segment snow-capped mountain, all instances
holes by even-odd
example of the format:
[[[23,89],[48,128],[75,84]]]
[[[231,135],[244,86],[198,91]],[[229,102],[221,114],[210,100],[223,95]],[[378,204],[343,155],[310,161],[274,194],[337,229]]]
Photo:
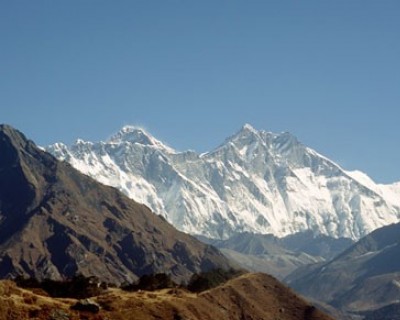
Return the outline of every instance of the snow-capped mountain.
[[[378,185],[362,172],[347,172],[330,160],[302,144],[290,133],[277,134],[264,131],[257,131],[247,123],[242,129],[213,151],[203,154],[198,154],[192,151],[178,152],[167,146],[139,127],[127,126],[105,142],[88,142],[79,140],[70,147],[58,142],[46,149],[60,159],[70,162],[75,168],[105,184],[117,187],[134,200],[144,203],[157,213],[161,214],[177,228],[186,232],[216,238],[225,238],[235,232],[248,231],[258,233],[270,233],[281,236],[307,230],[335,237],[347,237],[358,239],[377,228],[400,220],[400,185]]]

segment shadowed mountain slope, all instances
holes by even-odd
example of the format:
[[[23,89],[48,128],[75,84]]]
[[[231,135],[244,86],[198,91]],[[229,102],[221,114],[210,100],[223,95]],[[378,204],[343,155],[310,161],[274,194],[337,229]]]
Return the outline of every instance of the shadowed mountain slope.
[[[398,301],[400,294],[400,258],[400,224],[394,224],[376,230],[369,235],[363,238],[340,255],[328,263],[296,271],[287,278],[289,285],[297,291],[305,295],[332,305],[337,308],[350,312],[369,314],[369,319],[379,311],[371,312],[379,309],[386,314],[391,310],[398,310]]]
[[[33,142],[26,139],[24,135],[7,125],[0,125],[0,278],[20,275],[42,278],[61,279],[78,273],[89,276],[94,275],[105,281],[115,282],[132,281],[144,274],[163,272],[169,273],[176,280],[187,280],[193,273],[216,268],[230,268],[228,260],[215,248],[203,244],[194,238],[175,229],[161,217],[151,212],[149,208],[130,199],[115,189],[101,184],[77,171],[67,163],[61,162],[51,155],[38,148]]]

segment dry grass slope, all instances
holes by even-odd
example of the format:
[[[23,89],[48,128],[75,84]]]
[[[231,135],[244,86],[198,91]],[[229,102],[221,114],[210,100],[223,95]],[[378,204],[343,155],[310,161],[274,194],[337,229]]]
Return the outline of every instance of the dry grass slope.
[[[197,294],[189,292],[183,289],[165,289],[151,292],[147,291],[127,292],[117,289],[110,289],[105,293],[93,298],[101,307],[100,313],[94,314],[71,310],[71,306],[77,302],[73,299],[56,299],[47,297],[31,291],[18,288],[13,282],[7,281],[0,282],[0,320],[19,319],[17,320],[34,319],[73,320],[77,319],[100,320],[112,319],[117,320],[133,319],[140,320],[160,319],[167,320],[211,320],[218,319],[225,320],[245,319],[260,320],[264,319],[285,320],[333,320],[299,297],[291,290],[283,286],[273,277],[263,274],[244,274],[216,288]]]

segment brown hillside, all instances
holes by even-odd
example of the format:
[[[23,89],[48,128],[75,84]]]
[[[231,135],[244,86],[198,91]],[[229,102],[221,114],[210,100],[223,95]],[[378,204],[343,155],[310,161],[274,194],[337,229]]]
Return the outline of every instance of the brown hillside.
[[[69,308],[77,302],[72,299],[55,299],[44,297],[16,287],[13,283],[5,281],[0,283],[0,319],[18,319],[22,320],[31,318],[42,319],[94,319],[103,320],[107,319],[122,320],[128,319],[143,320],[161,319],[166,320],[188,319],[195,320],[224,320],[247,319],[260,320],[265,319],[298,320],[333,320],[299,297],[289,289],[283,286],[273,277],[263,274],[246,274],[227,282],[223,285],[199,294],[194,294],[182,289],[166,289],[152,292],[144,291],[129,293],[116,289],[111,289],[106,293],[92,299],[102,307],[97,314],[74,311]]]

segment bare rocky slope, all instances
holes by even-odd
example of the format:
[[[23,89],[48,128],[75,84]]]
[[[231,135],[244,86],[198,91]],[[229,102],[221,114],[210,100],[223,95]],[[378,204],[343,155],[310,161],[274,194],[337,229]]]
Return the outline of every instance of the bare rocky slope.
[[[0,125],[0,278],[22,275],[27,277],[59,279],[70,277],[78,273],[89,276],[96,276],[105,281],[116,283],[135,280],[140,275],[162,272],[168,273],[177,281],[186,280],[194,273],[215,268],[229,268],[231,263],[216,249],[203,243],[188,235],[178,231],[161,217],[151,212],[149,208],[130,199],[116,189],[101,184],[89,177],[82,174],[67,163],[59,161],[54,157],[38,148],[33,142],[26,139],[24,135],[7,125]]]

